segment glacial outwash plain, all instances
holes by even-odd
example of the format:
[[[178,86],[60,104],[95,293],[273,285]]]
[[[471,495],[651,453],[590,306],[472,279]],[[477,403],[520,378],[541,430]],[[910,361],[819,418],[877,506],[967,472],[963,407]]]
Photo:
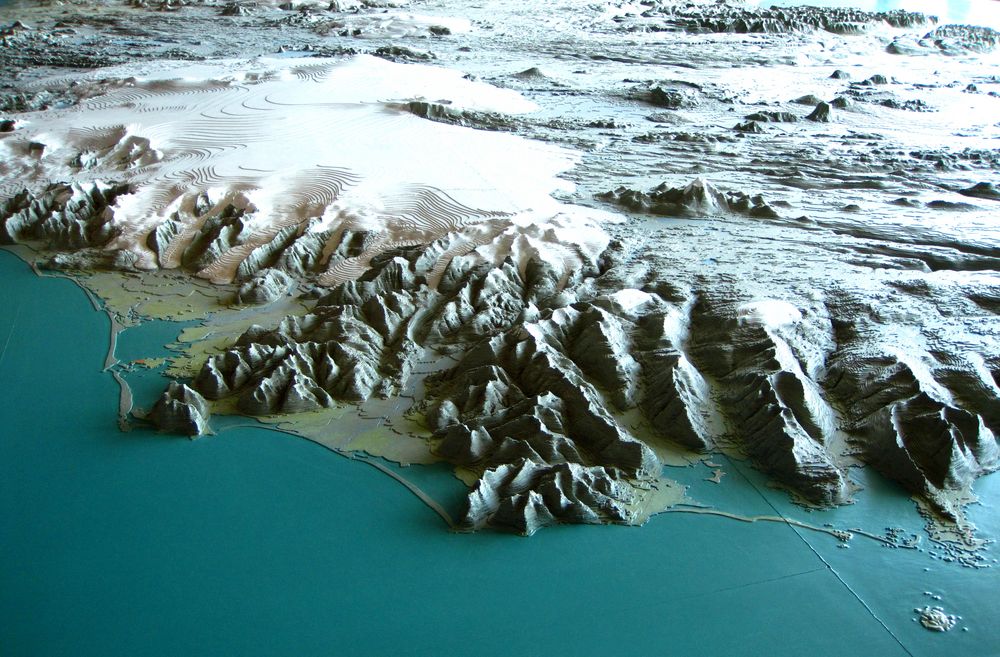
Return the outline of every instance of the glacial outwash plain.
[[[756,5],[738,2],[458,2],[454,0],[340,2],[69,0],[0,6],[0,242],[44,276],[69,276],[111,320],[106,370],[121,386],[117,426],[211,439],[231,427],[255,423],[313,441],[391,475],[443,518],[441,532],[506,531],[527,535],[558,523],[645,525],[677,512],[787,525],[845,546],[863,540],[983,575],[993,567],[992,540],[969,519],[978,480],[1000,468],[1000,36],[1000,8],[984,0],[971,16],[949,16],[950,5],[859,8]],[[782,514],[744,515],[705,501],[745,467],[810,514],[808,523]],[[922,531],[829,523],[823,514],[874,495],[863,482],[875,477],[880,495],[904,498]],[[159,358],[119,361],[115,344],[122,332],[159,319],[184,322],[184,330]],[[408,466],[432,465],[468,487],[462,508],[451,508],[407,475]],[[961,617],[933,604],[912,611],[922,628],[940,632],[962,629]],[[162,373],[160,396],[134,396],[128,378],[144,368]],[[708,467],[705,480],[681,474]]]

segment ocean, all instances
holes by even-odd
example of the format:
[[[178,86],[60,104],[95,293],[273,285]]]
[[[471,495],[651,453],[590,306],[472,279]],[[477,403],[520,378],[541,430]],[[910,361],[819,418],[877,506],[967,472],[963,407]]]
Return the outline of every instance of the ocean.
[[[40,279],[17,257],[0,251],[0,388],[6,396],[0,410],[0,656],[9,657],[144,655],[517,655],[712,654],[741,655],[988,655],[1000,652],[993,615],[1000,583],[996,569],[974,570],[857,536],[846,550],[831,536],[785,525],[673,512],[653,518],[645,527],[568,526],[543,530],[530,539],[499,533],[457,534],[401,485],[375,469],[295,437],[261,428],[233,428],[195,442],[139,428],[124,434],[117,429],[118,386],[102,368],[108,340],[108,320],[69,279]],[[861,504],[822,514],[801,510],[744,466],[729,469],[721,485],[700,484],[715,507],[750,516],[778,511],[811,523],[881,529],[884,523],[920,530],[911,501],[867,474],[870,489]],[[123,332],[118,355],[144,351],[179,327],[153,322]],[[915,606],[940,605],[963,618],[951,633],[932,634],[913,620]],[[979,482],[988,504],[972,509],[983,528],[996,537],[1000,483],[995,476]],[[439,480],[435,491],[461,491],[442,471],[413,474]],[[708,469],[672,469],[671,475],[698,484]],[[137,399],[152,393],[149,384],[137,387]]]

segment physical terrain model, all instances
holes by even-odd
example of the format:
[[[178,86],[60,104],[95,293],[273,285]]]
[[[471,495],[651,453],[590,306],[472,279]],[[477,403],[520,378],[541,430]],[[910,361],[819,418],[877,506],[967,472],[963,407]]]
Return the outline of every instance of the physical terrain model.
[[[420,496],[456,530],[511,530],[525,535],[563,523],[646,524],[662,512],[717,513],[698,491],[724,485],[736,462],[753,468],[815,515],[802,529],[922,551],[971,568],[989,568],[986,537],[966,517],[977,480],[1000,467],[1000,39],[984,6],[958,19],[907,10],[760,6],[735,2],[338,2],[73,2],[6,6],[0,55],[0,241],[46,275],[66,275],[81,284],[113,320],[106,370],[121,383],[120,424],[198,437],[253,419],[381,467]],[[874,470],[923,517],[926,535],[826,524],[823,513],[869,495],[856,474]],[[115,336],[147,320],[186,321],[166,360],[122,363],[115,354]],[[448,512],[397,465],[443,463],[469,488],[461,513]],[[133,399],[128,376],[143,365],[164,374],[159,399]],[[914,611],[923,627],[946,632],[962,622],[934,604]],[[682,483],[674,471],[696,463],[713,469],[705,481]],[[793,522],[778,514],[753,520]]]

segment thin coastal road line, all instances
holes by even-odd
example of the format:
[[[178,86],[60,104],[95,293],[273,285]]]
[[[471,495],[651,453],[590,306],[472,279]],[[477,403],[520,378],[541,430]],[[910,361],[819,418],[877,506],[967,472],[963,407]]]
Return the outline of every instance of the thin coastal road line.
[[[22,305],[18,304],[9,331],[2,348],[0,351],[0,363],[2,363],[9,345],[20,314],[21,306]]]
[[[823,557],[798,529],[795,523],[786,519],[787,524],[796,535],[806,546],[813,555],[820,561],[848,592],[899,646],[908,657],[914,657],[912,653],[901,640],[862,598],[843,578],[837,570]],[[785,518],[782,514],[754,483],[746,475],[733,460],[726,457],[729,462],[743,478],[760,496],[769,507],[773,509],[778,516]]]

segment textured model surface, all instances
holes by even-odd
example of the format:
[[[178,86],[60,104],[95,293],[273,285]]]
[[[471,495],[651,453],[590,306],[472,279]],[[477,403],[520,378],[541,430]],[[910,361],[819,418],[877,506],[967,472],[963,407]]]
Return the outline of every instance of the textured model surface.
[[[256,416],[343,452],[362,451],[402,463],[446,461],[469,486],[467,510],[455,526],[509,528],[525,534],[561,522],[637,524],[686,498],[662,467],[723,454],[748,461],[804,504],[829,508],[860,494],[851,469],[870,466],[914,497],[948,554],[974,565],[981,542],[963,518],[976,478],[1000,467],[1000,263],[998,32],[905,12],[662,3],[463,7],[442,3],[297,5],[178,3],[106,7],[111,23],[146,45],[121,59],[85,6],[21,7],[25,20],[5,28],[0,58],[7,87],[0,96],[0,240],[47,269],[64,270],[100,296],[122,327],[149,317],[202,320],[205,329],[181,342],[164,395],[140,415],[165,430],[194,436],[210,432],[214,414]],[[948,620],[928,607],[923,625],[948,630]],[[239,40],[246,58],[218,58]],[[192,40],[195,25],[226,25]],[[133,411],[122,377],[124,424]]]

